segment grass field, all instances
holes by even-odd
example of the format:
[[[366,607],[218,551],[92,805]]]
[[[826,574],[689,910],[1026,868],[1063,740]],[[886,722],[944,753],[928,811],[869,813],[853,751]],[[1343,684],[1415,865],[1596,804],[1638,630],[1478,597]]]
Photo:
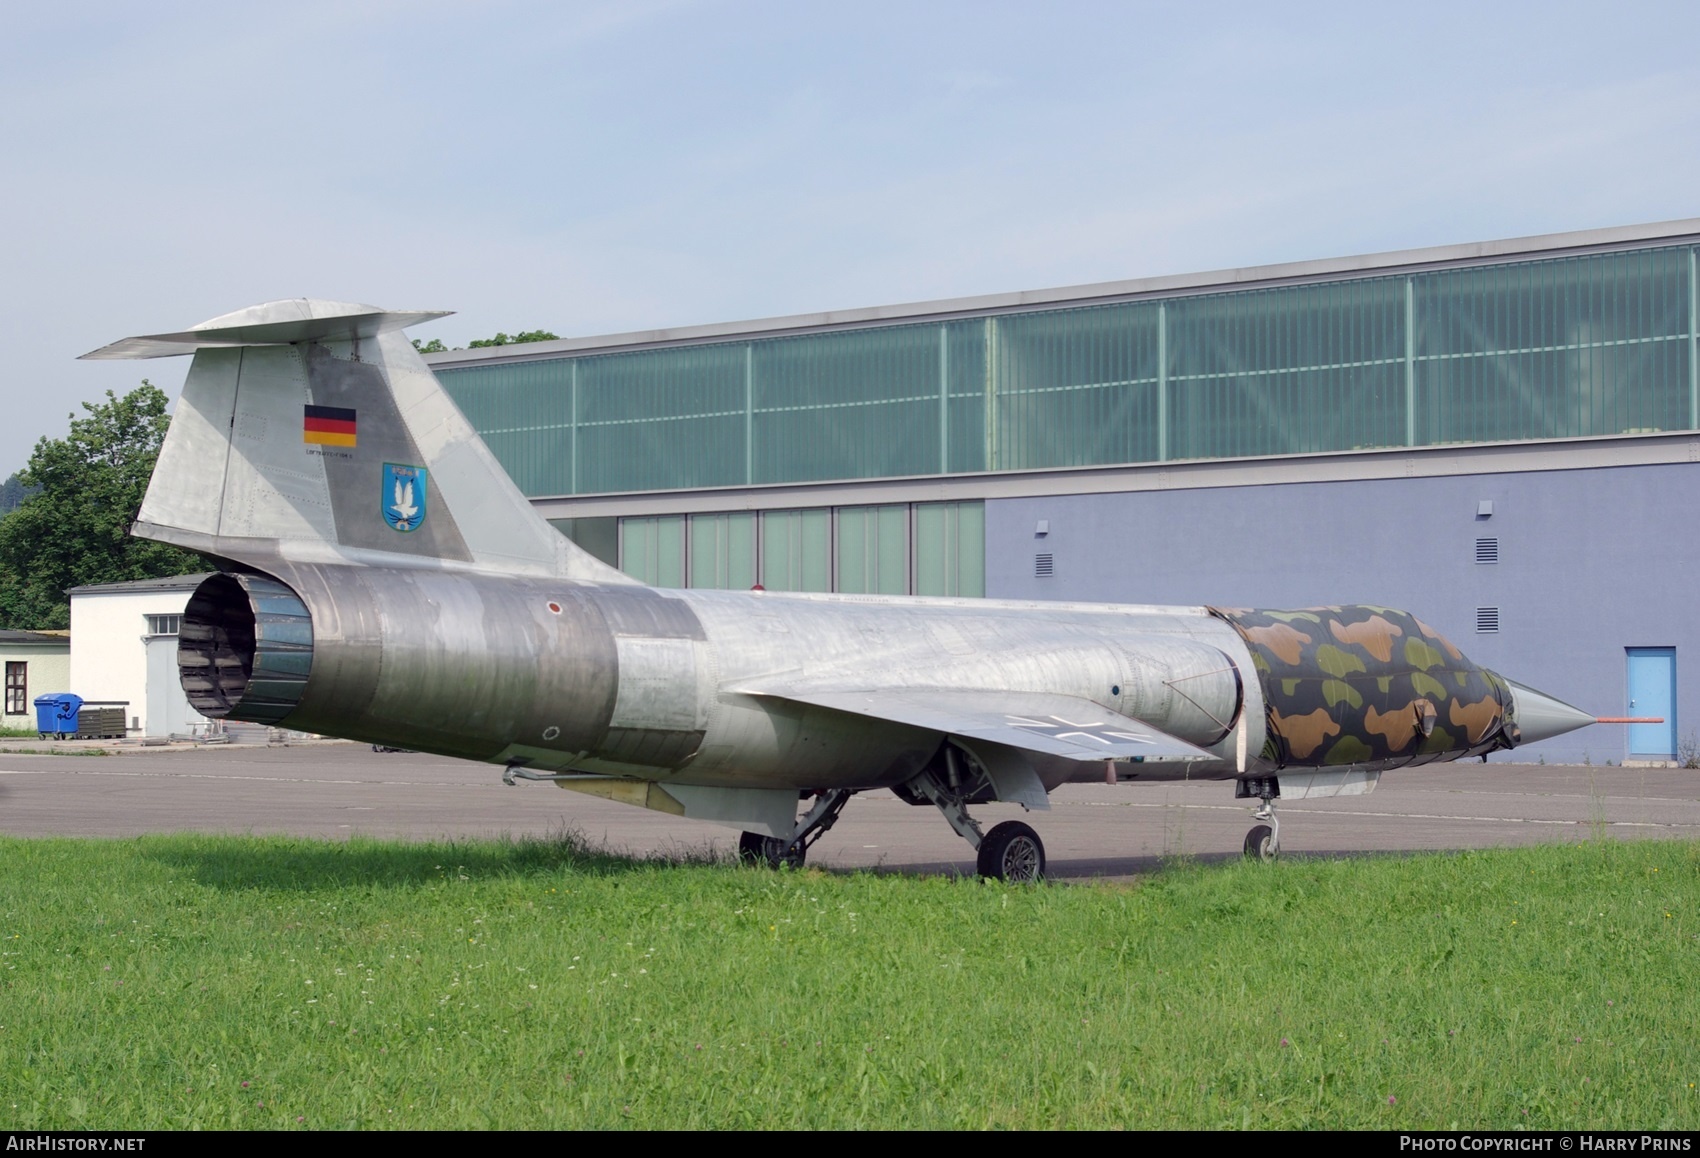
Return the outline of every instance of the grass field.
[[[1172,866],[1134,885],[1010,887],[957,879],[753,871],[725,865],[639,862],[588,852],[578,842],[434,845],[182,836],[117,841],[0,840],[0,1114],[9,1128],[640,1127],[1694,1127],[1700,1123],[1700,1054],[1690,1044],[1700,1005],[1700,849],[1684,843],[1612,843],[1330,862]]]

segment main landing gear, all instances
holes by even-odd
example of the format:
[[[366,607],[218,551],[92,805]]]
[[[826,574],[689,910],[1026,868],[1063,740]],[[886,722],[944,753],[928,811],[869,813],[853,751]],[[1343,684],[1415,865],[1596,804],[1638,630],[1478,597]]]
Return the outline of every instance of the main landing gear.
[[[1032,827],[1017,821],[1004,821],[983,834],[979,823],[966,810],[970,802],[981,803],[997,799],[995,786],[982,768],[952,747],[945,747],[941,757],[919,775],[893,790],[910,804],[932,803],[956,832],[977,850],[977,872],[985,878],[1021,883],[1042,881],[1047,859],[1042,841]],[[795,832],[788,840],[745,831],[740,838],[739,858],[746,863],[776,867],[801,868],[809,846],[833,825],[852,793],[846,789],[818,793],[815,804],[798,822]]]
[[[982,835],[979,823],[967,813],[968,800],[983,801],[992,798],[984,772],[971,766],[966,767],[955,747],[945,747],[943,776],[932,766],[902,787],[909,793],[926,799],[935,805],[953,829],[977,850],[977,873],[983,877],[1018,883],[1042,881],[1046,865],[1045,849],[1037,833],[1024,822],[1004,821]]]
[[[1045,854],[1041,840],[1032,828],[1018,821],[1005,821],[995,826],[983,839],[978,850],[977,869],[979,875],[993,879],[1020,882],[1035,882],[1042,879],[1045,867]]]
[[[1246,835],[1243,848],[1244,856],[1268,862],[1275,860],[1280,851],[1279,834],[1279,820],[1275,810],[1279,794],[1278,782],[1272,777],[1262,778],[1250,778],[1239,781],[1236,787],[1236,798],[1258,798],[1262,803],[1252,814],[1254,819],[1269,823],[1254,825]]]
[[[739,860],[744,863],[774,868],[787,867],[800,870],[805,863],[808,847],[833,826],[853,793],[849,790],[831,790],[817,795],[815,804],[799,821],[790,839],[746,831],[740,835]]]

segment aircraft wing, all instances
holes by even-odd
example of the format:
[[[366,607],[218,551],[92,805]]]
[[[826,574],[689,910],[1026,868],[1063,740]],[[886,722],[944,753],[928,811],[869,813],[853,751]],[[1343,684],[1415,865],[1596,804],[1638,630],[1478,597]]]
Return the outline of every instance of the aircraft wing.
[[[847,690],[791,687],[741,689],[747,694],[780,699],[873,717],[967,738],[985,740],[1026,751],[1082,761],[1142,757],[1193,760],[1214,758],[1209,752],[1083,698],[1058,694],[935,688],[876,690]]]

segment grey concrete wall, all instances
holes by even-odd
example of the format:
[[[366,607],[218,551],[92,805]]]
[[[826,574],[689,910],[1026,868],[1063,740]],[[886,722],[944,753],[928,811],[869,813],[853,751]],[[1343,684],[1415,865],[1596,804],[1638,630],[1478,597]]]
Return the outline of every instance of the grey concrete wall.
[[[1378,603],[1409,610],[1442,632],[1475,661],[1598,715],[1626,715],[1626,647],[1676,647],[1678,742],[1700,733],[1700,607],[1694,592],[1700,572],[1700,463],[1584,470],[994,500],[986,502],[988,596],[1291,608],[1337,603]],[[1517,750],[1516,759],[1601,764],[1626,758],[1627,727],[1597,724],[1577,733]],[[1501,540],[1498,565],[1475,563],[1475,539],[1492,536]],[[1476,633],[1476,607],[1500,607],[1499,634]],[[1035,577],[1036,553],[1053,554],[1054,576]],[[1493,501],[1493,516],[1477,518],[1479,500]],[[1039,520],[1049,521],[1045,538],[1034,535]]]

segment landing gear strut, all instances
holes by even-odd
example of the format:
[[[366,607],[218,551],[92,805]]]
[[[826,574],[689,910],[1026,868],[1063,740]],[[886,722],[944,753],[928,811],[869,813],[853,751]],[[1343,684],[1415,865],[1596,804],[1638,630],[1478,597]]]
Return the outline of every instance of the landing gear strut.
[[[979,823],[967,812],[967,801],[973,794],[983,773],[963,769],[963,763],[954,747],[946,747],[944,754],[944,776],[930,768],[904,786],[910,791],[931,801],[955,831],[977,850],[977,871],[982,877],[1019,883],[1037,882],[1043,879],[1046,863],[1042,841],[1031,827],[1016,821],[1004,821],[982,835]]]
[[[849,790],[831,790],[817,795],[815,804],[798,822],[792,835],[787,839],[746,831],[740,835],[739,860],[744,863],[774,868],[787,867],[800,870],[805,863],[808,847],[833,826],[853,793]]]
[[[1244,780],[1242,784],[1246,796],[1256,796],[1262,803],[1253,813],[1253,819],[1269,822],[1252,827],[1246,836],[1243,848],[1244,856],[1268,862],[1275,860],[1280,851],[1279,834],[1279,821],[1276,811],[1276,802],[1279,796],[1278,784],[1273,778]]]

